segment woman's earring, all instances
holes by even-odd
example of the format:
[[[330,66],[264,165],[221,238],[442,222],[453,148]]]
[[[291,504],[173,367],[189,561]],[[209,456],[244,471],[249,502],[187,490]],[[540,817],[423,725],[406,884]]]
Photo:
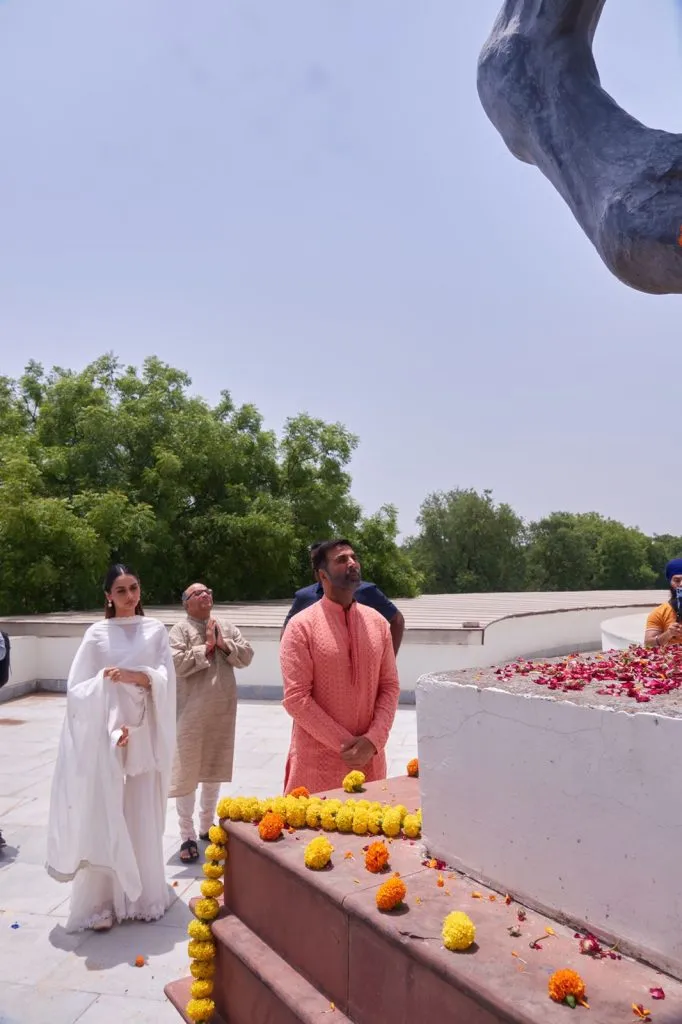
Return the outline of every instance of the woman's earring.
[[[113,606],[113,602],[110,600],[107,601],[107,606],[108,608],[112,608]]]

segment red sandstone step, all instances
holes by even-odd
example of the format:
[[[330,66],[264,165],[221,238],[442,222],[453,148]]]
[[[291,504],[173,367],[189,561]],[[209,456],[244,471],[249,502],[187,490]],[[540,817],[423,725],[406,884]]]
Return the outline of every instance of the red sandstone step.
[[[588,1019],[600,1024],[619,1024],[633,1018],[631,1005],[641,1003],[654,1010],[654,1024],[679,1024],[682,1020],[682,985],[642,964],[627,960],[593,960],[579,952],[572,930],[529,910],[520,937],[510,937],[508,927],[517,923],[517,906],[462,875],[444,871],[439,887],[439,872],[423,866],[420,845],[396,839],[391,845],[391,867],[401,873],[409,889],[405,910],[388,915],[378,912],[374,892],[383,879],[365,871],[363,849],[371,839],[333,833],[329,837],[335,847],[332,869],[312,873],[303,864],[303,849],[313,834],[303,830],[272,844],[263,843],[253,825],[229,823],[229,854],[226,883],[226,904],[260,943],[260,976],[266,979],[273,965],[284,961],[356,1024],[417,1021],[421,1024],[561,1024],[571,1011],[550,1001],[546,984],[553,970],[572,967],[585,978],[592,1010]],[[466,910],[476,923],[478,947],[463,955],[444,950],[440,935],[443,918],[454,909]],[[367,786],[367,797],[414,807],[418,802],[417,783],[403,779]],[[221,921],[214,926],[223,964],[234,958],[230,926]],[[667,999],[652,1004],[648,989],[662,985]],[[530,949],[529,942],[544,935],[548,926],[556,933],[541,940],[542,949]],[[280,1024],[280,1017],[261,1018],[269,1024]],[[261,1024],[256,1015],[248,1024]]]
[[[216,1015],[211,1024],[314,1024],[319,1024],[328,1014],[333,1024],[350,1024],[348,1019],[268,947],[233,915],[227,915],[214,922],[213,929],[218,948],[214,998],[223,1016]],[[186,1020],[183,1008],[189,999],[191,978],[167,985],[166,994]]]

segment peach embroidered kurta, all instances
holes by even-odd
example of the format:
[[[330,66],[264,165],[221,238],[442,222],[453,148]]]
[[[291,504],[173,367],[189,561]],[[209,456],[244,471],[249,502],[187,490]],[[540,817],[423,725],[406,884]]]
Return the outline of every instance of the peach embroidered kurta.
[[[398,704],[399,684],[396,663],[388,623],[377,611],[354,602],[347,610],[323,596],[321,601],[298,614],[287,625],[281,642],[280,660],[284,683],[284,707],[294,720],[285,776],[285,793],[304,785],[311,793],[340,787],[349,767],[340,756],[342,745],[364,735],[376,746],[377,754],[363,770],[368,782],[386,777],[385,748]]]

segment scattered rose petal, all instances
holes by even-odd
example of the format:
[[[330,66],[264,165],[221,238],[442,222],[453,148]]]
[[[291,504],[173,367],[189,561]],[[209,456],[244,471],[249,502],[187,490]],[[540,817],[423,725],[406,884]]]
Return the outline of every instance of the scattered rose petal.
[[[636,1020],[648,1022],[652,1020],[650,1010],[644,1008],[643,1004],[636,1004],[632,1003],[632,1009],[635,1016]]]
[[[512,898],[509,894],[505,894],[505,903],[507,906],[510,905],[513,901],[512,902]]]
[[[517,912],[517,919],[522,922],[526,920],[527,916],[527,914],[525,910],[521,908]]]
[[[654,987],[649,989],[649,993],[652,999],[657,1000],[661,1000],[665,999],[665,993],[662,987]]]
[[[443,888],[445,886],[445,882],[443,876],[439,875],[436,883],[439,888]]]

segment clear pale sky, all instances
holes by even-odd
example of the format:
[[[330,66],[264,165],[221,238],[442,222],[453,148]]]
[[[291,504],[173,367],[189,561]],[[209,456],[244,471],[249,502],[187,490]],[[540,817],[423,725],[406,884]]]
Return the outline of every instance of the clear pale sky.
[[[3,373],[17,376],[28,358],[78,368],[110,349],[128,364],[152,353],[190,372],[195,390],[211,401],[226,387],[238,402],[254,401],[274,429],[299,410],[344,423],[362,438],[353,466],[354,491],[369,513],[384,502],[396,503],[408,533],[422,498],[436,488],[488,487],[528,518],[559,509],[601,512],[652,532],[682,532],[678,411],[682,301],[636,294],[612,279],[558,196],[537,171],[514,161],[482,112],[475,89],[476,58],[498,8],[498,0],[287,0],[0,0],[0,332]],[[625,0],[610,0],[595,47],[604,86],[637,117],[653,126],[682,131],[680,32],[673,0]]]

